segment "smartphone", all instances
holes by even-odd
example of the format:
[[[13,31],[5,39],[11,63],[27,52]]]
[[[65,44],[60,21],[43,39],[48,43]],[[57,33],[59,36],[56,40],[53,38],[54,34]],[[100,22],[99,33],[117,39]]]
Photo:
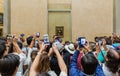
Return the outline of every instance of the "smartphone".
[[[22,33],[21,35],[20,33],[20,37],[24,37],[26,35]]]
[[[37,47],[37,45],[39,42],[40,41],[36,40],[35,41],[34,47]]]
[[[79,36],[78,41],[79,48],[83,48],[86,43],[86,38],[84,37],[80,37]]]
[[[6,36],[7,40],[12,40],[13,38],[13,36],[12,35],[8,35]]]
[[[38,33],[40,32],[36,33],[36,37],[40,38],[38,37],[40,37],[40,33]]]
[[[59,41],[57,41],[52,44],[56,46],[57,46],[58,50],[58,51],[62,51],[60,50],[64,47],[63,46]]]
[[[98,42],[99,45],[102,45],[102,41],[100,39]]]
[[[50,45],[49,37],[48,34],[45,34],[44,37],[44,44],[46,45]]]

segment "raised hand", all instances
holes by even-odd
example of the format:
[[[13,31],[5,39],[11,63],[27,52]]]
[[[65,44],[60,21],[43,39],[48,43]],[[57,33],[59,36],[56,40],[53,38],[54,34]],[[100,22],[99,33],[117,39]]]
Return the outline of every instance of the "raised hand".
[[[40,51],[38,52],[43,52],[46,48],[46,46],[43,41],[40,45],[39,43]]]

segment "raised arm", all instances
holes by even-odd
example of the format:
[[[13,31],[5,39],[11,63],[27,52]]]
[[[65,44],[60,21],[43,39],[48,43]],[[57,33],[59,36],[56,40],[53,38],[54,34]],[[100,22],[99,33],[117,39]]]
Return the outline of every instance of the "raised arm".
[[[15,52],[19,54],[23,52],[21,50],[17,43],[17,37],[16,37],[14,38],[13,39],[14,51]]]
[[[67,68],[65,63],[58,50],[57,46],[54,46],[53,44],[53,49],[57,57],[59,66],[61,71],[61,72],[65,72],[67,75]]]
[[[36,76],[37,72],[36,71],[37,66],[39,65],[39,61],[41,53],[42,53],[45,48],[45,46],[43,42],[42,45],[34,61],[30,69],[30,73],[29,76]]]

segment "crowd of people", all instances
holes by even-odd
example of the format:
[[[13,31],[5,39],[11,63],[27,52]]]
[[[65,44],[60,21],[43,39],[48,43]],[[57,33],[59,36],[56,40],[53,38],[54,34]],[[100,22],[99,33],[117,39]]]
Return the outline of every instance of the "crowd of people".
[[[79,37],[75,42],[67,41],[63,41],[62,38],[56,35],[53,36],[53,40],[51,41],[49,41],[49,37],[46,37],[43,39],[42,40],[38,32],[26,38],[24,34],[20,34],[19,36],[15,35],[8,35],[5,37],[1,37],[0,40],[0,76],[120,76],[120,37],[115,33],[111,34],[113,35],[108,37],[107,36],[99,37],[94,37],[95,41],[86,41],[88,40],[84,37]]]

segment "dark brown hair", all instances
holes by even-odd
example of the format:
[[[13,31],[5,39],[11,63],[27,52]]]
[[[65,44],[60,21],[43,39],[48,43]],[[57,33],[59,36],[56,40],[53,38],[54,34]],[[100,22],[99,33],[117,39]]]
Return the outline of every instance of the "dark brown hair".
[[[109,69],[111,72],[116,73],[118,71],[118,67],[120,63],[120,59],[117,59],[115,56],[114,52],[112,52],[116,50],[112,50],[110,49],[107,53],[106,57],[107,57],[108,60],[106,61],[106,65]]]
[[[18,55],[13,54],[9,54],[5,56],[1,59],[0,60],[0,70],[1,76],[12,76],[16,70],[16,69],[19,65],[20,64],[19,59],[20,59]]]
[[[46,52],[44,54],[43,52],[40,56],[39,64],[37,68],[36,67],[36,71],[40,73],[44,72],[48,72],[50,69],[50,65],[49,58]]]

